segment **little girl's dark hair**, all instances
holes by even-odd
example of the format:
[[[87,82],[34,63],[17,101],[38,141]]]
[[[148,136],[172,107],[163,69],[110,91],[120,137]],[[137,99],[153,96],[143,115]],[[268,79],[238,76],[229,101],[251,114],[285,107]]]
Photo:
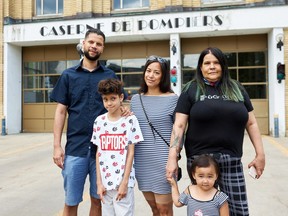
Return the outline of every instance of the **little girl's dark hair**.
[[[214,158],[214,157],[208,154],[204,154],[195,158],[192,164],[190,172],[191,173],[190,177],[192,182],[192,184],[196,185],[197,184],[195,178],[194,180],[192,173],[193,175],[196,171],[196,167],[205,168],[211,166],[213,166],[215,169],[216,173],[218,177],[215,183],[214,187],[217,188],[218,184],[218,180],[220,177],[220,170],[219,166],[217,162]]]
[[[101,80],[98,85],[98,91],[101,95],[114,94],[121,95],[123,93],[122,90],[123,84],[120,80],[113,78],[108,78],[110,79]]]

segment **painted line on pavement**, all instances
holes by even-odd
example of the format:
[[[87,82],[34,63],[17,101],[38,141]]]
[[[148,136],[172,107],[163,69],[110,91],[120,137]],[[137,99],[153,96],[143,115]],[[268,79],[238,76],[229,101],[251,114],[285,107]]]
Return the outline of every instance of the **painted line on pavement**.
[[[280,143],[276,141],[269,136],[262,136],[269,140],[271,144],[277,148],[286,156],[288,156],[288,148],[287,148]]]
[[[43,142],[36,144],[31,144],[30,146],[26,146],[22,148],[17,149],[13,151],[3,152],[5,153],[0,153],[0,157],[7,156],[20,153],[33,149],[38,148],[38,147],[52,143],[51,141],[45,141],[47,142]]]

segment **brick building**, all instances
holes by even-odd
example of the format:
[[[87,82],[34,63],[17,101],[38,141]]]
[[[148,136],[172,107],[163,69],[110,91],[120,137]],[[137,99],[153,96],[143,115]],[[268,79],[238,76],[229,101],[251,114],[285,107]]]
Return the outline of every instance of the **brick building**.
[[[232,77],[240,81],[246,88],[251,98],[262,134],[269,134],[274,135],[279,132],[279,136],[288,136],[288,85],[285,80],[277,79],[277,65],[288,65],[288,2],[284,0],[172,0],[114,0],[110,1],[98,0],[3,0],[0,4],[0,29],[1,33],[0,42],[0,115],[2,123],[0,128],[9,134],[24,132],[51,132],[52,128],[55,105],[48,97],[63,69],[72,65],[80,60],[75,46],[83,39],[85,32],[88,28],[100,28],[107,36],[105,50],[101,58],[104,64],[113,69],[125,84],[125,88],[129,95],[133,95],[139,87],[140,76],[147,57],[152,54],[161,56],[170,61],[170,67],[177,69],[177,79],[176,83],[171,84],[176,93],[180,94],[182,86],[192,78],[195,71],[199,53],[208,46],[216,46],[225,52],[229,62],[229,67]]]

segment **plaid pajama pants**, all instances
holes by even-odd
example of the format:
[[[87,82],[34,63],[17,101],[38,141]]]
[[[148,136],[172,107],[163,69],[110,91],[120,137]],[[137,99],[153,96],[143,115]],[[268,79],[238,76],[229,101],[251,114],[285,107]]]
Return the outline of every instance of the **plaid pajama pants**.
[[[227,154],[218,153],[210,154],[215,158],[219,165],[221,174],[220,173],[220,178],[218,182],[220,190],[225,193],[229,196],[228,202],[229,204],[230,216],[248,216],[249,214],[247,196],[246,191],[246,187],[241,158],[236,157],[232,157]],[[190,171],[193,160],[197,157],[197,155],[187,158],[187,171],[191,180],[191,175]]]

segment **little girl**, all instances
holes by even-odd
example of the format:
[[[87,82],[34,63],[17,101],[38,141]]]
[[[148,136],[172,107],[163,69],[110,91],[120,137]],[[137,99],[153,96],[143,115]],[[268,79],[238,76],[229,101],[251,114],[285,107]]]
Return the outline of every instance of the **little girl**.
[[[220,191],[216,188],[217,183],[220,173],[219,167],[217,163],[213,157],[209,155],[201,155],[196,157],[192,164],[191,170],[190,171],[192,175],[192,184],[187,187],[183,193],[179,194],[178,186],[176,180],[173,178],[168,179],[172,187],[172,196],[175,207],[181,207],[187,204],[187,216],[202,216],[207,215],[212,216],[229,216],[229,209],[227,200],[228,196],[224,193]]]

